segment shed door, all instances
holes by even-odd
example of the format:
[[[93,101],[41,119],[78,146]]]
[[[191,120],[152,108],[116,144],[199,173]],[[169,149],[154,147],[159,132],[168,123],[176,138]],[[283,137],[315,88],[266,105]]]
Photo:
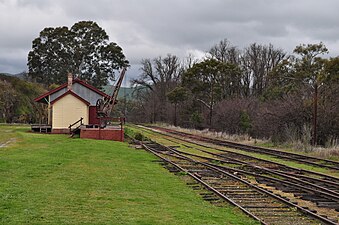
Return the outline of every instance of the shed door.
[[[97,117],[96,106],[90,106],[89,109],[89,124],[94,124],[98,125],[99,123],[99,119]]]

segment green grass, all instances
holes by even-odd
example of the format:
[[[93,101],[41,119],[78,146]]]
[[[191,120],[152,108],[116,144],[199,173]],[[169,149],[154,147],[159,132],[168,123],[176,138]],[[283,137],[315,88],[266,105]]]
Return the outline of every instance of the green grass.
[[[127,143],[79,139],[71,139],[63,135],[34,134],[25,132],[28,128],[11,126],[0,126],[1,142],[14,137],[17,142],[0,149],[0,224],[258,224],[243,214],[239,210],[232,207],[216,207],[205,201],[178,177],[170,173],[154,161],[156,157],[142,150],[136,150],[128,147]]]

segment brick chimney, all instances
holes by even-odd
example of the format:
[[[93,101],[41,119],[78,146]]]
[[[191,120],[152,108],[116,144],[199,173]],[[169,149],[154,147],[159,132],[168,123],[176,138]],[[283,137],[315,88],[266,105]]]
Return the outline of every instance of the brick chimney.
[[[72,73],[68,73],[68,77],[67,90],[72,90],[72,87],[73,77]]]

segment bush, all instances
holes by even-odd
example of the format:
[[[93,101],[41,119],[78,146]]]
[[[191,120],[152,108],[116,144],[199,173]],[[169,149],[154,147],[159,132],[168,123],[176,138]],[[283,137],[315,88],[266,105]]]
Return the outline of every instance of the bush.
[[[143,141],[146,140],[146,137],[142,134],[138,132],[138,133],[135,134],[134,138],[139,141]]]
[[[250,118],[249,114],[245,111],[241,111],[240,114],[240,124],[239,124],[241,132],[244,133],[249,133],[249,132],[251,128],[252,127]]]

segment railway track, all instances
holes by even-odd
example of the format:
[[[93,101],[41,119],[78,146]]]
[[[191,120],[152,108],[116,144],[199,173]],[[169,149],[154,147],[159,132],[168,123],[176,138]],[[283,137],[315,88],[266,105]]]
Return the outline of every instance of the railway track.
[[[255,177],[255,181],[259,184],[263,185],[267,188],[271,187],[284,193],[290,194],[289,199],[294,202],[298,203],[304,207],[310,207],[312,211],[317,211],[321,214],[326,215],[333,220],[338,220],[339,201],[338,203],[339,178],[316,172],[290,167],[283,164],[257,158],[243,154],[214,147],[210,145],[205,145],[199,142],[182,137],[174,136],[167,133],[159,133],[161,138],[178,145],[193,149],[197,152],[201,152],[210,156],[205,158],[208,162],[221,169],[229,171],[231,173],[235,173],[244,177]],[[180,150],[174,150],[188,156],[195,157],[202,159],[201,155],[195,155],[184,152],[180,152]],[[144,130],[147,134],[154,135],[154,131]],[[211,149],[209,152],[205,149]],[[220,151],[217,154],[215,150]],[[308,202],[312,202],[310,206]]]
[[[319,215],[313,211],[301,207],[296,204],[289,201],[288,200],[250,182],[237,171],[233,168],[226,168],[225,166],[212,164],[209,160],[196,156],[185,154],[174,149],[160,145],[156,143],[151,142],[149,143],[143,143],[143,147],[163,160],[168,164],[172,165],[171,171],[176,172],[181,171],[187,174],[210,190],[217,198],[212,195],[205,196],[205,199],[211,201],[218,201],[218,197],[238,207],[243,211],[263,224],[336,224],[335,219]]]
[[[334,170],[339,171],[339,162],[308,156],[306,156],[299,154],[272,149],[255,146],[246,145],[234,142],[227,141],[210,138],[197,135],[190,134],[169,129],[153,126],[148,126],[150,128],[182,137],[185,137],[194,140],[206,142],[217,145],[231,148],[249,152],[253,152],[273,156],[277,158],[285,159],[296,162],[310,165]]]
[[[335,191],[318,185],[313,182],[303,180],[286,173],[265,168],[246,164],[238,161],[239,160],[225,160],[202,156],[194,154],[184,152],[177,150],[172,150],[181,154],[189,156],[194,158],[200,161],[204,161],[221,169],[237,175],[242,177],[253,178],[259,183],[274,187],[275,189],[280,190],[284,192],[293,194],[291,200],[300,199],[313,202],[319,207],[333,209],[331,214],[337,214],[339,211],[339,195],[336,189]],[[335,186],[337,187],[339,184],[333,184],[332,188]]]
[[[287,166],[284,164],[270,161],[241,153],[223,149],[216,147],[196,142],[186,138],[176,136],[166,133],[158,133],[163,136],[162,138],[174,143],[177,144],[186,146],[188,148],[193,148],[204,153],[210,154],[217,157],[222,159],[236,161],[239,163],[270,169],[279,172],[283,172],[287,175],[291,175],[299,178],[306,181],[313,182],[325,188],[331,189],[334,191],[338,191],[339,185],[339,180],[338,178],[321,173],[313,171]],[[203,149],[207,149],[216,150],[221,153],[213,153],[212,151],[208,151]],[[201,149],[192,146],[199,146],[205,148]],[[192,145],[184,144],[188,143]],[[150,132],[145,130],[143,131]]]

